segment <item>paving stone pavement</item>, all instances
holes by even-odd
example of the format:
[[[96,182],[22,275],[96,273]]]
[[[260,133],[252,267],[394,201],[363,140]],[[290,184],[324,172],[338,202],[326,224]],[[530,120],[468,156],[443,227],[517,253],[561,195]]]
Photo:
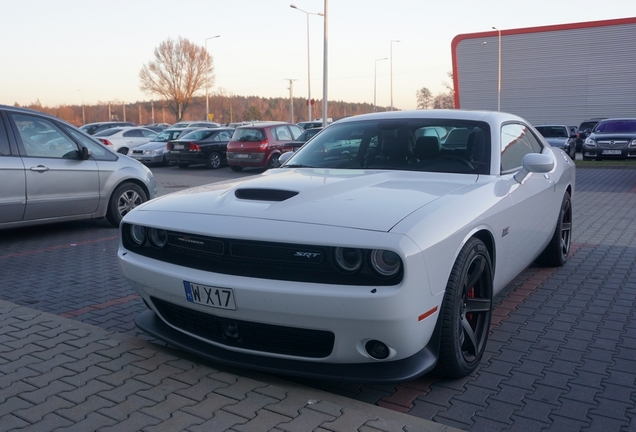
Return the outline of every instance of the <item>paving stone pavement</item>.
[[[145,309],[142,302],[114,269],[118,232],[99,224],[71,230],[73,244],[65,240],[70,233],[33,235],[26,246],[19,237],[4,236],[0,244],[0,300],[0,339],[0,430],[128,430],[346,431],[411,430],[526,431],[636,431],[636,241],[636,169],[579,169],[573,203],[574,217],[573,244],[568,263],[560,269],[528,267],[495,300],[492,329],[484,360],[476,372],[460,380],[447,380],[432,374],[396,386],[302,381],[291,382],[275,377],[218,369],[156,343],[135,329],[130,317]],[[193,186],[194,178],[179,182],[173,178],[162,186],[166,189]],[[20,272],[6,270],[19,264]],[[90,275],[79,270],[91,267]],[[43,297],[42,288],[53,295]],[[63,269],[60,263],[72,263]]]
[[[457,429],[423,419],[278,379],[269,375],[215,369],[185,354],[133,337],[0,300],[0,431],[170,431],[301,432],[306,431],[329,432],[372,431],[451,432]]]

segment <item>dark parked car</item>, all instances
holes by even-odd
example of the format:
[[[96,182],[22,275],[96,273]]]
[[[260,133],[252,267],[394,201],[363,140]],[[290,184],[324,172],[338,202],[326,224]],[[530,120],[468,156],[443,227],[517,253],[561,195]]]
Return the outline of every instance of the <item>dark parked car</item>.
[[[570,127],[563,125],[539,125],[535,127],[552,147],[561,148],[574,160],[576,155],[576,143],[577,135],[571,131]]]
[[[227,160],[231,170],[240,171],[245,167],[272,168],[280,166],[279,158],[282,153],[282,146],[289,142],[297,140],[304,131],[301,127],[295,124],[282,122],[266,122],[262,123],[254,123],[254,125],[240,127],[236,129],[227,148]]]
[[[283,145],[282,152],[284,153],[290,151],[294,151],[294,152],[304,145],[307,141],[320,132],[324,128],[320,127],[313,128],[307,129],[294,141],[288,142]]]
[[[191,165],[200,164],[204,164],[209,168],[215,169],[226,163],[226,152],[228,143],[234,131],[234,128],[200,128],[178,137],[178,139],[169,141],[166,146],[167,150],[166,157],[167,161],[176,163],[179,168],[186,168]]]
[[[166,145],[168,141],[175,140],[179,137],[187,133],[199,129],[197,128],[178,128],[174,129],[170,128],[164,130],[159,133],[149,142],[133,149],[128,155],[129,156],[145,164],[159,164],[163,166],[171,165],[170,163],[166,158]]]
[[[576,151],[581,153],[583,144],[592,131],[596,125],[600,120],[604,120],[606,118],[592,118],[582,122],[579,126],[577,131],[578,135],[576,143]]]
[[[87,134],[92,135],[98,132],[111,128],[118,127],[135,126],[135,124],[130,122],[108,121],[110,122],[102,122],[88,123],[78,128]]]
[[[584,160],[595,159],[599,160],[605,158],[636,158],[636,118],[614,118],[599,121],[585,141],[582,150]]]

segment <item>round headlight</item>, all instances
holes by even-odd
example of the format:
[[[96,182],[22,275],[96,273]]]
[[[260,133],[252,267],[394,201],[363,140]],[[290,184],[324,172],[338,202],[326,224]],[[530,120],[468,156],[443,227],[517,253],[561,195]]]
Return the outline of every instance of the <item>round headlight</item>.
[[[167,233],[164,229],[150,228],[148,233],[149,239],[152,245],[160,248],[164,246],[167,242]]]
[[[132,245],[137,246],[141,246],[145,242],[146,236],[146,228],[142,226],[138,225],[130,225],[129,235],[130,239]]]
[[[372,267],[379,275],[387,277],[393,276],[399,272],[401,265],[401,261],[398,255],[394,252],[386,250],[372,250],[370,258]]]
[[[341,248],[339,247],[335,249],[335,260],[338,266],[343,270],[347,272],[354,272],[360,269],[362,265],[363,261],[363,253],[360,249],[352,248]]]

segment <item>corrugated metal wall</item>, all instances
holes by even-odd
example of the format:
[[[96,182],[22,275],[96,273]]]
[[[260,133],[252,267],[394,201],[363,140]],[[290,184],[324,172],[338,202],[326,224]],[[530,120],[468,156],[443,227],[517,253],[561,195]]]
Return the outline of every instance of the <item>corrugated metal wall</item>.
[[[594,117],[636,117],[636,23],[628,24],[533,32],[517,34],[502,34],[501,54],[501,110],[519,115],[534,124],[555,124],[577,125],[583,120]],[[497,110],[498,96],[498,36],[462,39],[456,46],[456,75],[459,86],[459,101],[461,109],[478,109]]]

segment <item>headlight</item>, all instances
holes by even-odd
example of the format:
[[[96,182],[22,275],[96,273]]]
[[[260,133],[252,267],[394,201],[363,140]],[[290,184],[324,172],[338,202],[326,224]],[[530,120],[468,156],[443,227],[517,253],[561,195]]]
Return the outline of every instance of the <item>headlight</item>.
[[[148,234],[149,239],[152,245],[160,248],[164,246],[167,242],[167,233],[164,229],[150,228]]]
[[[629,144],[630,147],[636,147],[636,137],[634,140],[633,138]]]
[[[595,140],[591,138],[587,138],[585,141],[585,145],[592,147],[595,147],[596,145],[596,144]]]
[[[354,248],[343,248],[339,247],[335,249],[334,257],[337,265],[340,269],[346,272],[353,272],[357,271],[361,268],[363,261],[363,254],[362,250]]]
[[[139,246],[143,245],[146,239],[146,228],[142,226],[138,225],[129,225],[129,235],[130,241],[133,246]]]
[[[371,265],[374,271],[380,275],[386,277],[393,276],[399,272],[401,265],[401,261],[398,255],[394,252],[386,250],[373,250],[370,255]]]

